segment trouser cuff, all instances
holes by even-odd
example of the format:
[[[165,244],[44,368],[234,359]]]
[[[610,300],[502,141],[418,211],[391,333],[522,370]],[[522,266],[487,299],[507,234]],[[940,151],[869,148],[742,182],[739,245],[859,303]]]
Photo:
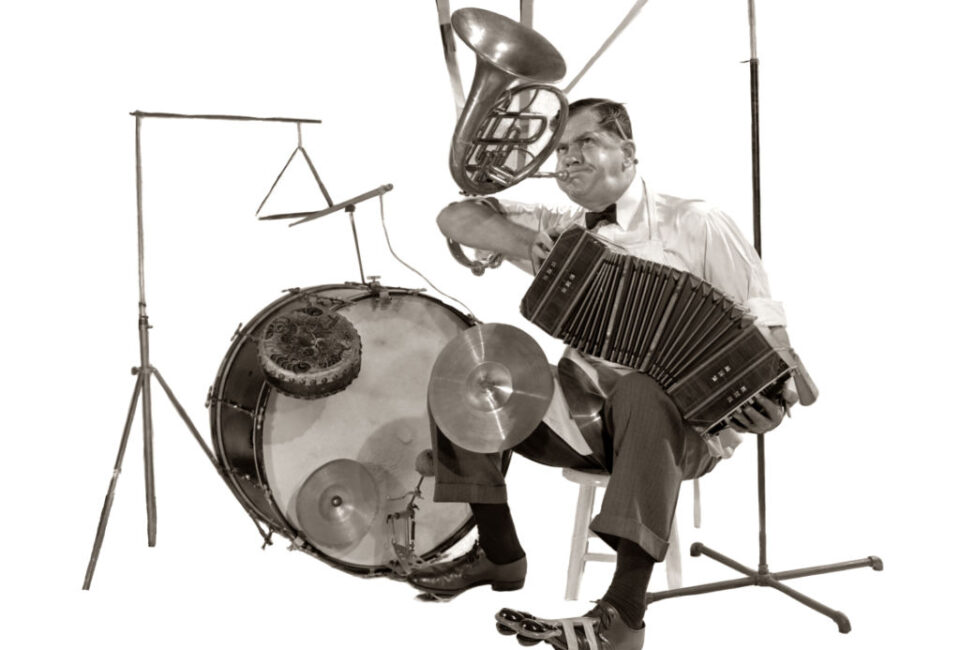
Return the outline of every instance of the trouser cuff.
[[[507,490],[505,485],[493,486],[489,485],[467,484],[435,484],[433,501],[440,502],[473,503],[507,503]]]
[[[669,545],[669,541],[661,537],[639,521],[608,515],[601,512],[591,522],[590,529],[611,547],[616,548],[617,541],[611,538],[621,538],[634,542],[657,561],[663,561]]]

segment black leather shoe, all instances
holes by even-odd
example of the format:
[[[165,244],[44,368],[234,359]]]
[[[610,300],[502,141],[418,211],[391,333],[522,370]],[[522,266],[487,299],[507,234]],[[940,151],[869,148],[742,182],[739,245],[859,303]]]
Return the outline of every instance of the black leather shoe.
[[[575,650],[579,648],[588,648],[592,650],[641,650],[644,642],[645,627],[636,630],[628,626],[614,607],[600,599],[593,609],[582,617],[563,619],[547,619],[529,618],[523,621],[517,631],[517,641],[523,645],[534,645],[540,641],[545,641],[558,650]],[[571,634],[576,638],[570,639]]]
[[[517,590],[523,587],[527,566],[526,557],[507,564],[495,564],[488,559],[482,548],[477,545],[466,554],[454,560],[425,567],[409,576],[407,581],[416,588],[442,598],[451,598],[473,587],[490,584],[494,591],[508,591]]]

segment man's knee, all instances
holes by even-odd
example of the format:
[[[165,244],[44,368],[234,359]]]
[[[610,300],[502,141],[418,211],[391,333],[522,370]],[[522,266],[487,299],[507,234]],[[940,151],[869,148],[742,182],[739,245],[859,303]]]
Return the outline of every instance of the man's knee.
[[[654,408],[675,408],[672,402],[660,385],[646,374],[631,372],[620,377],[615,384],[608,399],[610,407],[615,411],[624,410],[630,410],[647,411]]]
[[[674,403],[659,384],[648,376],[640,373],[630,373],[619,378],[608,398],[605,410],[605,424],[611,429],[617,442],[621,441],[624,435],[652,437],[668,439],[672,442],[683,437],[683,419]]]

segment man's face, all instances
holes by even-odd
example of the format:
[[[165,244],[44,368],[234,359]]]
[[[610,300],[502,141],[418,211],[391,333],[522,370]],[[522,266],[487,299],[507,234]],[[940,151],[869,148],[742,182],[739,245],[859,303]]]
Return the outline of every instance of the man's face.
[[[601,128],[594,110],[580,110],[569,118],[556,150],[558,171],[565,171],[570,175],[564,180],[558,180],[559,187],[575,202],[590,210],[601,210],[619,198],[633,179],[634,171],[633,163],[634,147],[633,143]]]

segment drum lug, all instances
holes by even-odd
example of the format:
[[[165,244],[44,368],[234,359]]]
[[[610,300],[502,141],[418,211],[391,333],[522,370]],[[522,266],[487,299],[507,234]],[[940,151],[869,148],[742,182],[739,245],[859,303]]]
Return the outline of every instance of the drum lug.
[[[294,287],[292,288],[288,288],[283,290],[284,293],[295,294],[297,294],[301,292],[301,288],[299,287]]]
[[[257,413],[252,409],[236,402],[229,400],[217,398],[213,396],[214,389],[211,385],[210,391],[208,393],[205,405],[208,409],[215,404],[220,404],[247,414],[252,418],[257,419]]]
[[[366,284],[372,292],[376,292],[378,294],[374,301],[385,307],[390,304],[391,298],[388,289],[382,286],[379,282],[381,276],[377,275],[367,276]]]

